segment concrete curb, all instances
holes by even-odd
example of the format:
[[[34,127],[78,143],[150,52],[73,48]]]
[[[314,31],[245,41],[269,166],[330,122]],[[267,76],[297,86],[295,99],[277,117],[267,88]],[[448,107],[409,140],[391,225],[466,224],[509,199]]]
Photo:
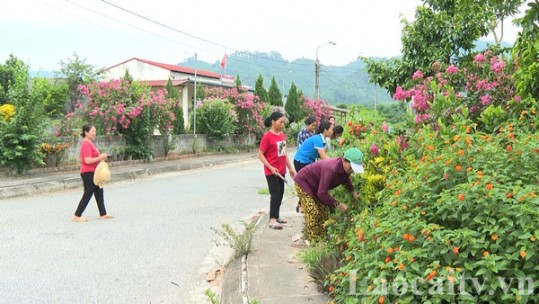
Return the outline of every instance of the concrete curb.
[[[111,183],[119,182],[129,180],[135,180],[166,173],[195,169],[244,161],[247,158],[239,158],[221,159],[217,158],[211,159],[202,159],[202,157],[196,157],[187,162],[183,159],[165,164],[157,163],[159,162],[139,163],[134,165],[128,164],[125,166],[115,166],[111,169],[112,177]],[[48,178],[43,176],[34,181],[31,179],[21,181],[23,182],[4,186],[0,185],[0,200],[12,198],[21,197],[82,187],[82,183],[78,171],[68,171],[61,175],[52,176]],[[255,154],[247,159],[252,159],[257,158]]]
[[[236,252],[230,247],[226,245],[216,245],[226,243],[224,239],[218,238],[215,242],[217,243],[210,251],[206,257],[200,269],[200,275],[206,278],[206,274],[217,269],[226,269],[220,280],[219,284],[213,285],[205,280],[196,283],[190,293],[190,297],[191,303],[207,303],[208,299],[204,294],[207,288],[220,297],[222,303],[248,303],[247,292],[247,276],[246,255],[234,259]],[[244,235],[246,231],[244,223],[253,222],[256,218],[255,231],[259,229],[261,220],[268,217],[265,213],[259,212],[259,213],[246,219],[237,221],[230,225],[238,235]],[[213,227],[219,230],[220,227]]]
[[[223,284],[221,288],[221,303],[225,304],[228,303],[240,303],[247,304],[249,303],[248,288],[249,284],[248,280],[247,265],[247,255],[244,255],[233,260],[229,263],[223,278]],[[254,233],[259,233],[260,228],[269,220],[269,215],[265,213],[259,216],[255,224],[256,228]]]

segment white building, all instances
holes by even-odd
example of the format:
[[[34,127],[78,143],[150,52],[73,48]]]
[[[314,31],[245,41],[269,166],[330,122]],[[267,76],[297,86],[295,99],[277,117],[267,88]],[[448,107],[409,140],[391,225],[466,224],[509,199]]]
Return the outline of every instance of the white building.
[[[123,78],[127,70],[133,79],[149,85],[153,89],[164,89],[169,79],[171,79],[173,86],[177,89],[180,94],[180,101],[182,105],[184,122],[187,128],[189,125],[189,108],[193,104],[195,89],[195,78],[197,87],[200,85],[212,87],[219,87],[232,88],[234,85],[234,78],[230,76],[220,75],[216,73],[212,72],[174,65],[156,62],[138,58],[133,58],[105,69],[100,73],[101,79],[106,81]]]

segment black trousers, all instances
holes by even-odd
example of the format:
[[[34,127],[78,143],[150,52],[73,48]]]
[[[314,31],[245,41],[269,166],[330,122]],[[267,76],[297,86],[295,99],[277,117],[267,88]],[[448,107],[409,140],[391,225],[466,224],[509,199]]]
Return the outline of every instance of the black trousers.
[[[304,164],[296,160],[294,160],[294,167],[296,171],[297,172],[298,172],[303,168],[309,165],[310,164]]]
[[[266,177],[270,194],[270,218],[279,219],[280,207],[284,194],[284,180],[279,177],[280,176],[274,175],[266,175]]]
[[[84,172],[86,173],[81,173],[81,177],[83,181],[84,189],[84,193],[81,199],[75,212],[76,216],[80,217],[86,208],[93,194],[94,198],[95,197],[100,215],[103,216],[107,214],[104,203],[104,194],[103,189],[93,183],[94,172]]]

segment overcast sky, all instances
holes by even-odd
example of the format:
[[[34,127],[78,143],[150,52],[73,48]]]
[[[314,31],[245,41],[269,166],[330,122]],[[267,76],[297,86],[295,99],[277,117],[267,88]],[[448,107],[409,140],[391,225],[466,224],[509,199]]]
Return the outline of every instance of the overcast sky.
[[[209,0],[182,1],[178,0],[11,0],[2,2],[0,6],[0,61],[2,65],[11,53],[28,64],[33,71],[51,71],[59,69],[59,61],[68,59],[75,52],[89,64],[99,67],[108,67],[134,57],[172,64],[180,62],[196,53],[199,59],[212,63],[221,60],[224,54],[236,51],[277,51],[288,61],[300,58],[315,59],[317,49],[320,62],[325,65],[345,65],[356,60],[359,55],[388,57],[400,54],[401,16],[409,20],[413,19],[416,6],[422,3],[418,0],[388,0],[368,1],[346,0],[323,1],[315,0],[278,0],[268,1],[234,0],[225,1]],[[518,30],[506,21],[504,40],[513,44]],[[328,45],[328,41],[334,41],[337,45]]]

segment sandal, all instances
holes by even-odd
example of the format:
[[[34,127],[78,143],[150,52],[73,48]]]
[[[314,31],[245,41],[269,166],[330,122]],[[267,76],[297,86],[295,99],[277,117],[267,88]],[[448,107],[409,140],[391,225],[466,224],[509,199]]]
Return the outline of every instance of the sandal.
[[[279,218],[275,221],[278,223],[282,224],[286,224],[287,222],[287,221],[281,218]]]
[[[283,227],[280,223],[276,222],[275,222],[272,224],[267,225],[270,226],[268,227],[275,230],[279,230],[283,229]]]

